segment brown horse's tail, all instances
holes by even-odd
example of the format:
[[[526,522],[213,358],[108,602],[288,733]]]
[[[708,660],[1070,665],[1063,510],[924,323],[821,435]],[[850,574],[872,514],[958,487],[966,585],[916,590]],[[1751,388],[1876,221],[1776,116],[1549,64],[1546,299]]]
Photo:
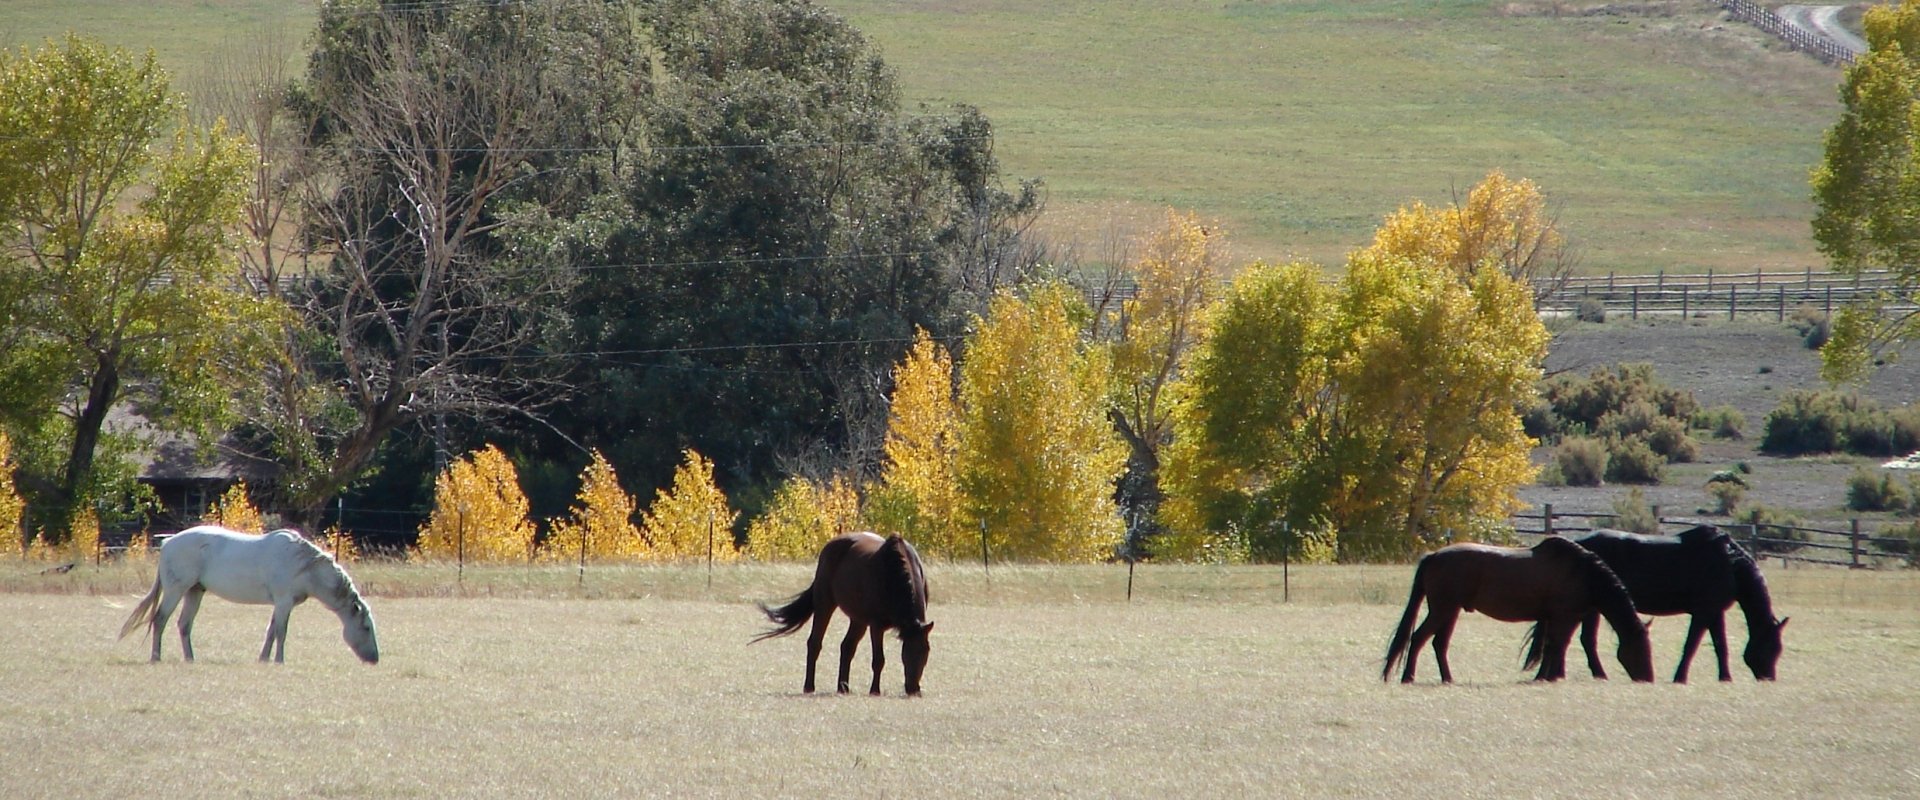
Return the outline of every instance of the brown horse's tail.
[[[1545,643],[1543,631],[1543,623],[1536,621],[1529,629],[1526,635],[1523,646],[1524,654],[1523,669],[1534,669],[1542,663],[1544,657]]]
[[[1425,598],[1424,576],[1428,563],[1424,557],[1417,565],[1407,605],[1389,646],[1382,672],[1382,680],[1386,681],[1404,654],[1408,644],[1420,604]]]
[[[160,578],[157,574],[155,581],[150,591],[136,606],[131,614],[123,625],[118,638],[123,639],[137,628],[143,628],[152,622],[158,607],[158,601],[162,591]]]
[[[793,633],[809,621],[814,614],[815,608],[813,587],[810,586],[790,601],[778,607],[771,607],[765,604],[759,604],[759,608],[776,627],[753,638],[752,643]]]

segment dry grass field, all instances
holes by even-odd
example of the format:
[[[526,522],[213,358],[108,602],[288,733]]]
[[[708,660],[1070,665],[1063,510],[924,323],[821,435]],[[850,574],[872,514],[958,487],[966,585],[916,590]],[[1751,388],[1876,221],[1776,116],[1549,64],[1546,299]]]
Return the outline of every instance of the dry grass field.
[[[1435,796],[1440,797],[1915,796],[1920,772],[1911,752],[1920,721],[1920,574],[1769,568],[1779,607],[1792,616],[1780,681],[1642,685],[1577,678],[1554,686],[1529,684],[1517,663],[1521,627],[1468,616],[1455,639],[1456,686],[1382,684],[1378,662],[1404,598],[1410,567],[1294,569],[1291,603],[1282,603],[1277,567],[1142,567],[1130,605],[1120,567],[996,568],[933,565],[935,645],[922,699],[902,699],[895,648],[882,698],[800,695],[800,640],[746,644],[762,626],[748,600],[777,598],[805,584],[807,566],[750,566],[705,570],[589,568],[583,587],[573,569],[470,569],[457,589],[452,568],[365,564],[355,569],[379,618],[384,660],[371,668],[352,659],[330,614],[310,603],[295,613],[285,666],[255,664],[266,610],[209,600],[196,631],[200,663],[183,665],[170,635],[163,665],[147,665],[144,644],[112,638],[148,573],[133,567],[81,568],[53,577],[15,563],[0,565],[0,797],[627,797]],[[1654,628],[1660,670],[1670,672],[1684,625],[1663,619]]]

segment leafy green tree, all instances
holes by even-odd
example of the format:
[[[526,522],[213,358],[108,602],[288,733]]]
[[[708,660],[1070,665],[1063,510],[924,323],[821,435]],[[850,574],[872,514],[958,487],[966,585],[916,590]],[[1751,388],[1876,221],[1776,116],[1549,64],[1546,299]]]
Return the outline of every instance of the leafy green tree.
[[[1872,355],[1891,343],[1913,339],[1920,330],[1920,315],[1905,313],[1891,317],[1883,312],[1888,304],[1912,304],[1920,295],[1920,165],[1916,164],[1914,117],[1916,98],[1920,98],[1920,0],[1904,0],[1900,4],[1876,5],[1868,9],[1862,22],[1869,49],[1846,70],[1840,92],[1842,116],[1827,133],[1823,158],[1813,171],[1812,186],[1817,209],[1812,225],[1816,244],[1838,270],[1852,272],[1876,269],[1890,270],[1898,288],[1885,297],[1845,308],[1834,320],[1832,336],[1822,350],[1822,376],[1834,382],[1861,378],[1872,363]]]
[[[662,486],[675,467],[674,455],[690,443],[711,457],[726,484],[753,492],[776,482],[786,452],[827,452],[858,468],[875,461],[878,438],[862,433],[883,423],[885,377],[907,348],[917,326],[947,337],[996,290],[1032,268],[1009,241],[1039,205],[1032,187],[1001,189],[988,120],[970,108],[926,115],[906,112],[893,72],[858,31],[820,5],[796,0],[670,0],[637,5],[658,60],[623,145],[629,159],[579,214],[553,221],[553,239],[584,263],[609,266],[584,271],[571,305],[573,351],[608,354],[579,364],[572,381],[584,390],[561,425],[601,444],[637,486]]]
[[[185,124],[181,101],[150,54],[141,59],[76,37],[0,58],[0,298],[6,323],[0,368],[7,422],[22,436],[22,478],[57,544],[73,510],[130,489],[131,469],[115,462],[132,444],[112,442],[104,422],[115,407],[138,401],[150,423],[163,430],[212,434],[227,415],[233,391],[260,368],[261,343],[282,317],[242,282],[232,232],[244,201],[250,148],[219,125],[203,129]]]
[[[1107,418],[1109,356],[1101,349],[1087,347],[1079,335],[1086,311],[1077,292],[1061,283],[1033,286],[1025,298],[1002,292],[968,339],[960,380],[960,423],[956,470],[966,515],[986,526],[990,551],[1004,558],[1082,562],[1112,555],[1122,526],[1112,499],[1114,483],[1124,468],[1126,452]]]

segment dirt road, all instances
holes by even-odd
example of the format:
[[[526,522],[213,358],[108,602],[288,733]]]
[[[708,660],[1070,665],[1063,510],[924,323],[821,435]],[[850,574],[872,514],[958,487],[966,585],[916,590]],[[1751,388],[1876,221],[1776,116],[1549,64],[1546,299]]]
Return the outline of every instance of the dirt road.
[[[1838,15],[1847,6],[1835,5],[1783,5],[1774,11],[1777,15],[1790,24],[1814,34],[1822,36],[1846,48],[1856,55],[1867,51],[1867,44],[1861,37],[1838,22]]]

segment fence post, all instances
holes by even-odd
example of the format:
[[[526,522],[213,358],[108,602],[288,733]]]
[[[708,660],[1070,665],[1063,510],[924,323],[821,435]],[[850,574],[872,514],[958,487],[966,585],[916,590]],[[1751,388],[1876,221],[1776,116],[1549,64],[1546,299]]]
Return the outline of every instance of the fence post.
[[[1737,287],[1730,286],[1729,291],[1728,320],[1733,321],[1735,317],[1737,298]]]
[[[1824,287],[1825,302],[1824,303],[1825,313],[1830,317],[1832,313],[1832,285],[1829,284]]]
[[[1680,286],[1682,298],[1682,317],[1683,321],[1690,318],[1690,287],[1684,285]]]
[[[1554,529],[1554,520],[1553,507],[1552,503],[1543,503],[1543,534],[1547,536],[1553,536],[1555,532]]]
[[[1862,535],[1860,529],[1860,521],[1857,517],[1850,520],[1850,533],[1849,537],[1850,551],[1850,567],[1857,570],[1863,566],[1861,562],[1862,552]]]
[[[458,507],[457,541],[456,545],[457,563],[457,585],[463,585],[464,579],[464,547],[466,524],[469,507],[467,503],[461,502]]]
[[[1637,321],[1639,306],[1639,287],[1637,284],[1632,287],[1631,298],[1631,318]]]
[[[1786,299],[1786,293],[1784,284],[1778,287],[1778,297],[1777,322],[1784,322]]]

